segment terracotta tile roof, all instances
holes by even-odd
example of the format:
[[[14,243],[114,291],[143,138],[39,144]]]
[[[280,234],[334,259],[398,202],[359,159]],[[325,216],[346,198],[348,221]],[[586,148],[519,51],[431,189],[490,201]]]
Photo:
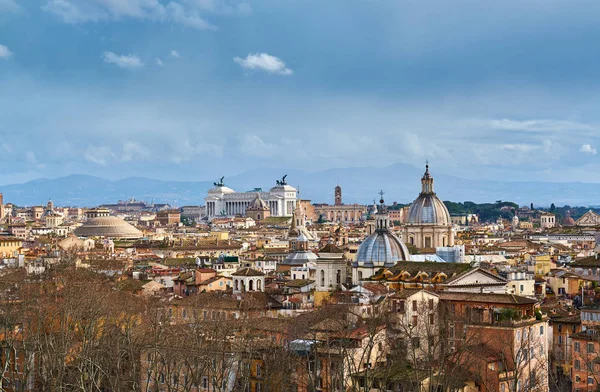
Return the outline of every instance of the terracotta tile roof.
[[[322,248],[317,252],[322,253],[343,253],[343,251],[334,245],[329,243]]]
[[[365,289],[376,295],[383,295],[391,292],[390,291],[385,285],[376,283],[363,283],[362,286]]]
[[[287,287],[300,288],[312,284],[310,283],[314,283],[314,281],[306,279],[295,279],[297,280],[292,280],[288,282],[285,283],[286,288]]]
[[[254,276],[258,277],[259,276],[264,276],[264,273],[261,272],[257,270],[250,268],[246,268],[239,270],[232,274],[232,276],[246,276],[250,277]]]
[[[591,257],[580,258],[582,259],[577,259],[568,266],[574,267],[591,268],[597,267],[595,268],[600,268],[600,258],[596,258],[596,256],[589,256]]]
[[[509,294],[478,293],[458,292],[442,292],[440,295],[440,299],[447,301],[479,302],[487,303],[508,304],[513,304],[522,305],[529,304],[531,305],[539,303],[537,300],[525,297]]]

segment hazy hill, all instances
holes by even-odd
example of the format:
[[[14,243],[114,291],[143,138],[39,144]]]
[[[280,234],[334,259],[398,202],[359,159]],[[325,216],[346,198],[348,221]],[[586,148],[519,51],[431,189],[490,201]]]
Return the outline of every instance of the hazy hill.
[[[275,185],[275,181],[285,174],[290,185],[299,187],[302,198],[310,199],[314,202],[333,202],[333,189],[338,184],[342,186],[344,203],[372,203],[381,188],[384,192],[386,201],[411,202],[420,192],[420,178],[424,169],[404,164],[396,164],[382,168],[354,168],[332,169],[315,172],[269,168],[251,170],[240,175],[225,178],[225,184],[238,191],[248,191],[258,187],[265,190]],[[137,177],[113,181],[86,175],[73,175],[52,179],[41,179],[18,184],[0,186],[5,202],[12,202],[18,205],[31,205],[44,203],[50,198],[59,205],[90,206],[134,197],[141,200],[172,203],[177,205],[202,204],[207,191],[220,174],[215,172],[214,178],[206,181],[191,182],[159,180]],[[485,202],[500,200],[510,200],[524,206],[532,202],[537,205],[546,206],[553,202],[557,205],[600,205],[600,184],[580,183],[517,182],[469,180],[439,173],[433,169],[436,193],[443,200]]]

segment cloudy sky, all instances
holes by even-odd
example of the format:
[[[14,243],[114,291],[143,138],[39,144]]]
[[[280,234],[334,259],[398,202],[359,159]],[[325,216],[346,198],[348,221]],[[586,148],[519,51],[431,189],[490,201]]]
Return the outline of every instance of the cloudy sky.
[[[0,0],[0,184],[79,173],[115,178],[134,176],[188,180],[212,179],[258,167],[291,167],[309,169],[356,166],[381,166],[401,162],[421,166],[427,158],[442,172],[469,178],[600,182],[600,112],[598,108],[600,97],[600,1],[527,0],[494,2],[471,1],[351,0]]]

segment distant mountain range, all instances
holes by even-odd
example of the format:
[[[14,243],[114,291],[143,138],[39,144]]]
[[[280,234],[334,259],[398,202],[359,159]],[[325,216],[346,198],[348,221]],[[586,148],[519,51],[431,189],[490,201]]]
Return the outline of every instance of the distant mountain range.
[[[331,169],[314,172],[280,169],[254,169],[239,175],[225,178],[225,185],[237,191],[249,191],[259,187],[266,190],[275,185],[275,181],[287,173],[287,183],[299,188],[301,197],[316,202],[333,203],[334,187],[338,184],[342,186],[344,203],[370,204],[379,197],[377,193],[382,189],[385,193],[384,197],[388,203],[395,201],[402,203],[411,202],[420,192],[420,179],[424,170],[407,164],[395,164],[381,168],[372,167]],[[152,201],[179,206],[204,204],[206,193],[213,185],[213,181],[170,181],[135,177],[114,181],[87,175],[70,175],[65,177],[33,180],[25,183],[0,186],[5,201],[20,205],[41,205],[50,198],[58,205],[81,206],[93,206],[105,203],[113,203],[133,197],[139,200]],[[600,184],[575,182],[571,183],[523,182],[468,180],[445,174],[433,172],[436,192],[442,200],[484,202],[493,202],[497,200],[512,201],[521,205],[528,205],[532,202],[538,206],[548,206],[552,203],[558,205],[584,206],[600,204]],[[215,172],[215,180],[219,177]]]

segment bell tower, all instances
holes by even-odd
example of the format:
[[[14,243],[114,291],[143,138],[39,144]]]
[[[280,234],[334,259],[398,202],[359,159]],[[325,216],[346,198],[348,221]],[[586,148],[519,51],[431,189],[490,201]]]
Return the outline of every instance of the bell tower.
[[[335,206],[341,206],[342,204],[342,190],[340,186],[338,184],[335,188]]]

